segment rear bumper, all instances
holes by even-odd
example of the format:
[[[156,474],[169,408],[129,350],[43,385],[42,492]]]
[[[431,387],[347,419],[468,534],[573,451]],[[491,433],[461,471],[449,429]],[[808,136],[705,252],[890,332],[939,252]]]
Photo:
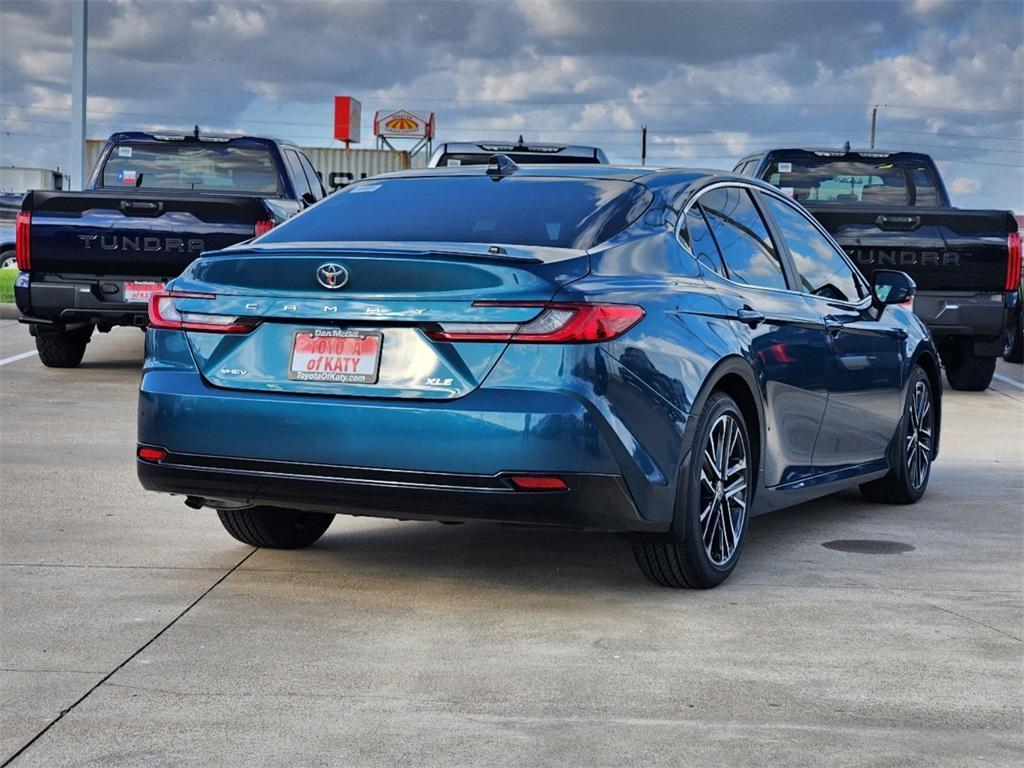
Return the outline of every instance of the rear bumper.
[[[666,530],[671,521],[673,486],[638,478],[638,465],[598,406],[575,392],[481,387],[463,397],[451,400],[341,398],[219,389],[208,384],[193,370],[150,370],[145,371],[139,395],[139,444],[168,450],[169,457],[157,464],[139,461],[139,477],[147,489],[195,497],[205,504],[264,505],[386,517],[514,522],[619,531]],[[508,475],[556,475],[570,486],[562,492],[520,491],[509,484]],[[179,341],[168,334],[164,342]]]
[[[552,492],[516,490],[506,476],[429,473],[319,465],[170,453],[160,463],[138,459],[137,472],[144,489],[186,496],[190,504],[222,508],[258,505],[363,516],[424,520],[479,521],[550,526],[622,532],[667,530],[667,526],[646,522],[639,515],[621,478],[612,475],[562,474],[568,490]]]
[[[1018,300],[1017,294],[1005,292],[991,293],[918,291],[914,303],[914,312],[926,324],[934,337],[951,336],[964,336],[987,337],[995,341],[1004,340],[1012,324]]]
[[[22,315],[22,322],[44,326],[59,326],[72,323],[91,322],[106,326],[125,325],[144,327],[148,319],[146,303],[122,301],[123,281],[135,279],[130,277],[120,277],[109,280],[85,277],[63,277],[48,275],[39,276],[21,273],[27,277],[21,286],[15,286],[16,302]],[[153,278],[138,278],[140,282],[164,282]]]

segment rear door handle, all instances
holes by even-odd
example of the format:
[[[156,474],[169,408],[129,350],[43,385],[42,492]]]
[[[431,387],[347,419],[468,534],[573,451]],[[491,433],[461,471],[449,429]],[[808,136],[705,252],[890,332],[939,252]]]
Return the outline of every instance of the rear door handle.
[[[752,328],[765,321],[766,317],[764,313],[752,309],[747,306],[738,310],[735,315],[738,320],[747,324]]]

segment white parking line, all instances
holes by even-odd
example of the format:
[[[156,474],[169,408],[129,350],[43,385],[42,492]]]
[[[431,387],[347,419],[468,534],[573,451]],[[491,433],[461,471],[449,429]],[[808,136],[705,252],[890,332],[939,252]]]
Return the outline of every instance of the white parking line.
[[[999,373],[994,373],[993,377],[1001,382],[1009,384],[1020,389],[1024,390],[1024,384],[1016,380],[1006,376]],[[2,365],[2,361],[0,361],[0,365]]]
[[[0,367],[12,363],[31,357],[37,356],[37,352],[33,350],[2,359],[0,359]]]

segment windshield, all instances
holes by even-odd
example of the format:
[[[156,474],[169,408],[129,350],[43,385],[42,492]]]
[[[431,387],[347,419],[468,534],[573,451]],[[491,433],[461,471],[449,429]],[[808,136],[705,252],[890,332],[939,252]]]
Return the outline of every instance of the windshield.
[[[897,163],[884,158],[856,160],[810,157],[778,158],[769,165],[765,179],[799,201],[808,203],[863,204],[903,206],[916,205],[921,206],[938,205],[937,191],[929,169],[922,163]]]
[[[600,179],[524,177],[507,177],[496,181],[484,175],[370,180],[350,185],[291,221],[277,227],[259,239],[259,243],[360,241],[449,242],[547,246],[586,249],[617,234],[640,216],[654,197],[645,187],[629,182]]]
[[[279,194],[279,174],[269,149],[211,144],[156,142],[126,142],[115,145],[103,168],[102,187],[180,190],[192,191],[197,190],[275,195]]]

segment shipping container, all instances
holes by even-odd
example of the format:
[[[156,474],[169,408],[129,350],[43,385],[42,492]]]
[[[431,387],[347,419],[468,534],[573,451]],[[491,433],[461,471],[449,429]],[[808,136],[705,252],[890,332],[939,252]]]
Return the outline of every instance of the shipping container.
[[[0,194],[23,194],[30,190],[60,191],[69,187],[69,178],[58,170],[42,168],[7,166],[0,166]]]
[[[304,147],[303,150],[309,158],[313,166],[320,174],[326,189],[330,192],[354,181],[383,173],[408,169],[411,165],[410,154],[405,151],[399,151],[368,149],[346,149],[339,147]],[[86,150],[86,158],[88,167],[93,169],[106,140],[88,139]]]

